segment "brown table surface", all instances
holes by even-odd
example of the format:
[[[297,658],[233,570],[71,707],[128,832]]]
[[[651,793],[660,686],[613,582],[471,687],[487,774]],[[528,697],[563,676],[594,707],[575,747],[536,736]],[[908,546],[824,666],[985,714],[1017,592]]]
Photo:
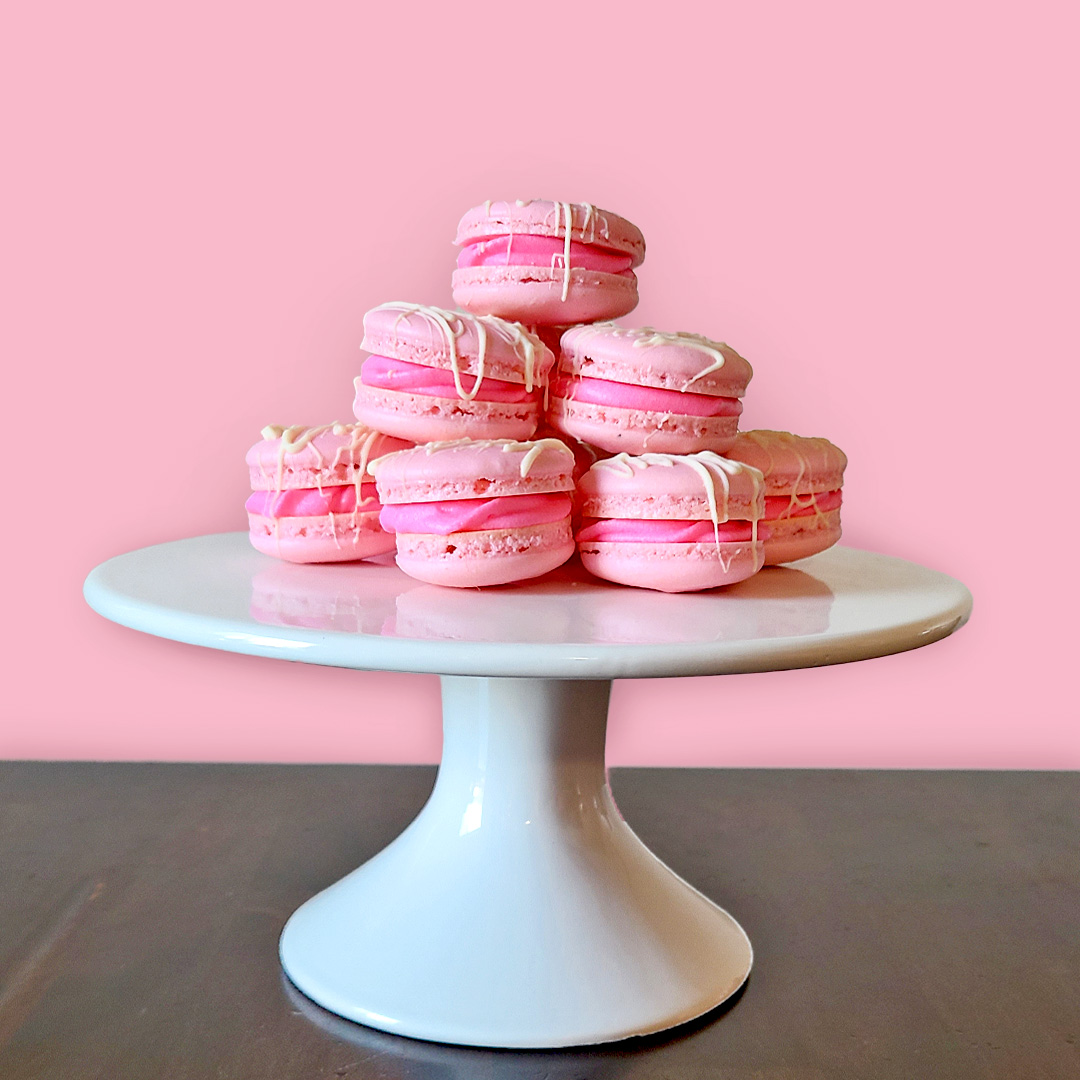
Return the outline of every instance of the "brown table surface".
[[[0,1079],[5,1080],[292,1078],[641,1078],[763,1080],[1080,1077],[1080,773],[1024,773],[626,769],[613,772],[614,793],[628,821],[661,859],[739,918],[755,946],[754,972],[734,1002],[676,1033],[592,1049],[526,1053],[446,1047],[387,1035],[335,1018],[304,999],[281,974],[276,955],[277,937],[294,907],[381,849],[410,821],[430,790],[435,770],[423,767],[0,763]]]

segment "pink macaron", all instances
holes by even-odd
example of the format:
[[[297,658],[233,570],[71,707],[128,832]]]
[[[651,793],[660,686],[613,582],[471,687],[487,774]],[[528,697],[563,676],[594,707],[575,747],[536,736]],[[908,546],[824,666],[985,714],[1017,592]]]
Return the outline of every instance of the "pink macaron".
[[[634,457],[622,453],[596,463],[579,481],[583,520],[576,539],[583,566],[592,574],[609,581],[668,592],[697,591],[738,582],[754,574],[764,565],[763,534],[757,523],[764,513],[764,483],[760,471],[706,451],[688,455],[649,453]]]
[[[570,523],[573,486],[573,455],[559,440],[546,439],[522,442],[506,440],[435,442],[380,459],[374,467],[383,527],[397,535],[397,563],[406,574],[431,584],[461,587],[496,585],[537,577],[564,563],[575,552]]]
[[[792,433],[766,430],[740,432],[727,456],[759,469],[765,477],[765,520],[768,524],[769,537],[765,544],[766,565],[786,563],[818,553],[835,544],[841,537],[840,513],[843,475],[847,462],[846,454],[827,439],[796,436]]]
[[[744,392],[752,375],[751,365],[727,345],[695,334],[658,332],[648,327],[633,329],[604,323],[571,328],[562,335],[558,372],[549,391],[548,421],[556,430],[610,452],[687,454],[705,450],[724,452],[735,440]]]
[[[408,448],[412,444],[356,424],[334,424],[315,427],[265,427],[261,439],[245,455],[253,490],[246,503],[252,545],[262,552],[295,563],[339,562],[366,558],[394,550],[394,538],[379,525],[380,509],[373,480],[366,474],[369,464],[379,456]]]
[[[362,348],[372,354],[364,361],[355,383],[354,413],[359,421],[386,433],[417,442],[459,439],[530,438],[542,416],[543,396],[555,356],[535,335],[517,325],[492,316],[476,316],[413,303],[394,302],[381,305],[365,314]]]
[[[489,201],[467,212],[460,221],[455,243],[461,247],[453,277],[453,300],[470,312],[498,315],[532,325],[557,326],[615,318],[634,310],[639,299],[634,269],[644,261],[645,241],[639,229],[621,217],[588,204],[535,200]]]

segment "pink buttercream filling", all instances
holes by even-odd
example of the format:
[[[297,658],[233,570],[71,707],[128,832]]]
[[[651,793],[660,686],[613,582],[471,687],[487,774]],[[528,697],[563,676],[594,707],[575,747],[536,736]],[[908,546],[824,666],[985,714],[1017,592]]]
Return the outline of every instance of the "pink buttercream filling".
[[[571,509],[570,493],[552,493],[514,495],[483,499],[450,500],[426,503],[406,503],[383,506],[379,522],[385,530],[393,532],[447,535],[452,533],[525,527],[559,521],[569,516]]]
[[[670,414],[710,417],[721,416],[737,416],[743,411],[742,403],[737,399],[663,389],[588,377],[575,378],[560,376],[552,387],[552,396],[592,404]]]
[[[715,542],[718,537],[721,543],[749,541],[753,538],[752,522],[741,520],[722,522],[715,529],[711,520],[684,520],[606,518],[602,519],[588,519],[575,537],[580,542],[702,543]],[[767,532],[759,525],[757,539],[767,539]]]
[[[355,485],[326,486],[322,489],[293,489],[280,491],[264,490],[254,491],[248,498],[244,506],[251,513],[270,518],[290,517],[315,517],[335,513],[350,513],[357,509]],[[376,495],[375,483],[364,483],[361,487],[362,502],[360,508],[362,512],[373,512],[380,508]]]
[[[463,247],[457,258],[457,268],[480,266],[543,266],[561,270],[565,256],[565,240],[555,237],[522,234],[518,235],[504,235],[472,242]],[[633,277],[631,256],[593,244],[572,241],[570,247],[570,267]]]
[[[786,496],[768,496],[765,500],[765,520],[775,520],[809,516],[819,512],[825,512],[838,508],[842,502],[842,493],[840,489],[816,494],[798,495],[793,498]]]
[[[429,367],[379,355],[371,355],[361,364],[360,377],[362,384],[376,388],[446,398],[459,397],[452,370]],[[521,384],[484,377],[473,400],[518,404],[540,401],[540,389],[529,391]],[[462,372],[459,377],[465,393],[471,393],[476,381],[474,376]]]

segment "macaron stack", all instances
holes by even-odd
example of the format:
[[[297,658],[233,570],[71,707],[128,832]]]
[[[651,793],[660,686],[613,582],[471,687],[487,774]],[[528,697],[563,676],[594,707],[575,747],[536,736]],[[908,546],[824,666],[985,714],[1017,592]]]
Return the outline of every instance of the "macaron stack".
[[[487,201],[464,214],[459,224],[452,290],[457,312],[414,302],[382,303],[364,315],[363,362],[354,383],[356,424],[267,430],[248,456],[254,493],[248,503],[252,543],[260,550],[298,563],[362,559],[396,548],[398,565],[409,575],[434,585],[465,587],[503,585],[539,577],[578,553],[587,571],[611,582],[669,592],[707,590],[744,580],[766,565],[792,561],[823,550],[838,540],[844,454],[827,441],[777,432],[738,432],[739,419],[752,368],[733,348],[695,333],[673,333],[615,324],[638,304],[637,269],[645,259],[645,240],[635,224],[585,202]]]

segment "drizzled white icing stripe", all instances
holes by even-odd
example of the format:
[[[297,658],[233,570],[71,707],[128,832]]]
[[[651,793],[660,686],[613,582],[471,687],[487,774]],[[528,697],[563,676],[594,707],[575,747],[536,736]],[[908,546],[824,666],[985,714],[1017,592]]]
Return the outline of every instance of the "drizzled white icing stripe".
[[[555,202],[555,230],[558,235],[559,223],[559,208],[562,207],[565,219],[564,230],[563,280],[561,299],[564,303],[567,299],[570,281],[571,258],[570,260],[573,224],[573,213],[571,204]]]

